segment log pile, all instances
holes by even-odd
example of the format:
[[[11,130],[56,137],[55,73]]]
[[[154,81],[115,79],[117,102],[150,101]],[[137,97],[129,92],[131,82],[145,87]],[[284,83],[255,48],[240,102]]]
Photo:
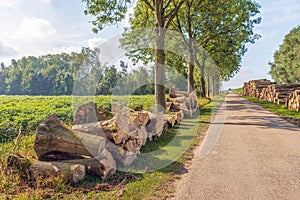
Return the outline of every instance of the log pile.
[[[72,128],[68,128],[62,125],[56,116],[52,115],[39,124],[36,134],[34,149],[39,159],[32,162],[28,170],[33,177],[40,176],[63,176],[65,180],[72,183],[76,183],[84,178],[87,173],[105,179],[110,175],[115,173],[117,168],[131,165],[139,153],[141,148],[146,145],[146,142],[160,137],[163,132],[167,133],[169,128],[171,128],[177,124],[185,117],[190,117],[198,110],[197,98],[194,94],[171,89],[167,104],[166,114],[160,113],[155,114],[147,111],[142,110],[142,107],[134,110],[122,104],[113,105],[111,112],[104,109],[98,111],[96,103],[92,102],[80,106],[75,113]]]
[[[265,88],[269,85],[273,83],[272,82],[266,79],[261,79],[259,80],[254,80],[244,83],[243,91],[243,95],[246,96],[257,98],[261,97],[260,96],[261,91],[262,93],[263,88]]]
[[[281,84],[283,85],[271,84],[273,85],[268,85],[265,89],[264,87],[262,91],[260,94],[259,98],[263,100],[264,100],[278,104],[282,104],[286,103],[286,98],[294,91],[300,89],[300,85],[298,84]]]
[[[265,79],[261,79],[263,80],[254,80],[244,83],[243,94],[246,96],[257,98],[278,104],[285,104],[285,107],[291,110],[295,110],[299,112],[299,98],[300,84],[275,84]]]
[[[299,112],[300,110],[300,90],[295,90],[294,92],[290,93],[290,95],[286,98],[285,107],[289,109],[290,110],[295,110]]]
[[[197,99],[196,95],[192,92],[192,93],[185,92],[183,91],[179,91],[172,88],[169,93],[170,97],[171,98],[167,98],[166,107],[167,112],[177,112],[181,111],[183,116],[190,117],[198,110],[198,106]]]

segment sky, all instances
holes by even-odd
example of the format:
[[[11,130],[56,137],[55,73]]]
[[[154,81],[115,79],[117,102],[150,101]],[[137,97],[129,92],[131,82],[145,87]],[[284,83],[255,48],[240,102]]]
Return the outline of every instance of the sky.
[[[116,50],[118,45],[115,41],[120,37],[124,27],[128,26],[128,22],[129,14],[127,14],[125,20],[114,26],[107,27],[102,31],[97,34],[92,33],[92,26],[90,22],[94,17],[84,15],[83,11],[85,7],[84,3],[78,0],[0,0],[0,62],[4,62],[6,65],[10,64],[11,59],[18,59],[24,56],[32,55],[37,56],[49,53],[56,53],[78,51],[84,46],[94,48],[102,43],[102,58],[104,62],[114,63],[125,57],[121,50]],[[273,60],[273,55],[282,43],[284,36],[293,28],[300,25],[300,0],[255,0],[261,5],[260,14],[263,22],[255,27],[254,32],[258,33],[263,37],[255,43],[247,45],[248,50],[243,59],[239,73],[229,81],[223,84],[224,89],[241,87],[245,81],[264,78],[271,79],[268,73],[270,69],[268,62]],[[132,7],[129,12],[132,12]]]

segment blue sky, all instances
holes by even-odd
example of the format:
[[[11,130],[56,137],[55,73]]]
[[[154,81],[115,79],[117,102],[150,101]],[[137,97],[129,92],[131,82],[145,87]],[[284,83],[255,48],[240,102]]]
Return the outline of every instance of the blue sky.
[[[89,22],[93,18],[83,15],[84,4],[79,0],[0,0],[0,61],[9,64],[11,59],[17,59],[23,56],[34,55],[38,56],[47,53],[55,53],[75,51],[80,50],[82,46],[87,46],[94,47],[115,36],[117,38],[127,24],[126,19],[117,26],[105,28],[102,32],[95,34],[91,31],[92,27]],[[269,69],[268,62],[272,60],[273,54],[282,42],[284,36],[293,28],[300,24],[300,0],[256,0],[262,6],[260,16],[263,18],[262,23],[255,28],[255,32],[261,34],[262,38],[254,44],[247,45],[248,51],[243,59],[242,66],[240,72],[228,82],[224,84],[224,88],[234,88],[242,86],[243,82],[251,79],[266,78],[271,78],[268,74]]]

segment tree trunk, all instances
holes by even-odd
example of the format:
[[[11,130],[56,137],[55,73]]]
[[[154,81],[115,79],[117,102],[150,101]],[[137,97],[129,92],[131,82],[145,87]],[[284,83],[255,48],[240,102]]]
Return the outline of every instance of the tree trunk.
[[[194,70],[195,58],[192,48],[192,44],[190,44],[189,47],[188,64],[188,92],[190,93],[194,91]]]
[[[213,89],[212,94],[214,96],[216,96],[216,84],[215,86],[216,83],[215,76],[213,76],[212,81],[212,91]]]
[[[90,156],[98,156],[99,152],[105,147],[106,142],[106,138],[104,137],[83,133],[70,129],[63,127],[56,116],[51,116],[45,120],[38,126],[37,130],[35,143],[34,148],[40,160],[47,159],[47,154],[54,152],[58,152],[67,154],[71,156],[83,156],[81,155]]]
[[[155,88],[156,108],[156,112],[165,112],[166,107],[165,100],[165,54],[164,50],[165,42],[165,38],[166,30],[163,29],[157,26],[156,31],[155,52]]]
[[[110,172],[116,169],[116,165],[115,161],[110,152],[106,149],[107,145],[107,140],[105,137],[99,136],[83,133],[70,129],[63,127],[59,121],[56,116],[51,116],[45,120],[38,126],[34,148],[38,156],[40,161],[55,161],[60,160],[79,159],[84,157],[82,156],[88,156],[93,157],[97,159],[102,163],[105,168],[105,170]]]
[[[210,88],[211,90],[210,85],[210,74],[208,71],[207,80],[207,97],[211,98],[210,97]]]
[[[85,159],[67,160],[63,161],[63,162],[72,164],[79,164],[85,166],[86,173],[97,176],[103,179],[105,179],[109,176],[107,175],[114,173],[115,169],[107,169],[103,164],[103,163],[98,160],[94,158],[88,158],[90,159]]]
[[[205,77],[204,79],[205,75],[204,69],[205,65],[205,61],[203,60],[202,66],[200,63],[198,59],[196,58],[198,57],[195,57],[195,61],[198,66],[200,69],[200,78],[201,90],[200,94],[201,98],[205,98],[206,96]],[[204,57],[203,59],[205,59]]]
[[[64,179],[65,180],[71,183],[76,183],[84,179],[85,175],[85,166],[80,164],[67,163],[61,162],[48,162],[36,161],[38,162],[34,162],[30,167],[30,169],[35,179],[39,176],[45,177],[56,176],[60,176],[62,175]]]

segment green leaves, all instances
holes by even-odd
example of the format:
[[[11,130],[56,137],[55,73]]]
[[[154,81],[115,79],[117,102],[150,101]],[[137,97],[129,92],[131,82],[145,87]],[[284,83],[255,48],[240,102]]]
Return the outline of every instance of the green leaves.
[[[93,26],[93,32],[97,33],[98,31],[102,30],[105,26],[109,25],[113,25],[119,22],[125,18],[125,14],[126,14],[128,7],[132,1],[130,0],[83,0],[81,1],[86,3],[86,9],[84,10],[84,14],[86,15],[90,15],[95,16],[96,19],[92,21]]]
[[[275,81],[280,84],[289,83],[287,84],[296,83],[300,83],[300,53],[299,55],[300,47],[300,26],[298,26],[293,29],[286,35],[282,44],[280,45],[279,50],[275,51],[274,56],[274,61],[269,63],[269,64],[271,68],[270,73]]]

